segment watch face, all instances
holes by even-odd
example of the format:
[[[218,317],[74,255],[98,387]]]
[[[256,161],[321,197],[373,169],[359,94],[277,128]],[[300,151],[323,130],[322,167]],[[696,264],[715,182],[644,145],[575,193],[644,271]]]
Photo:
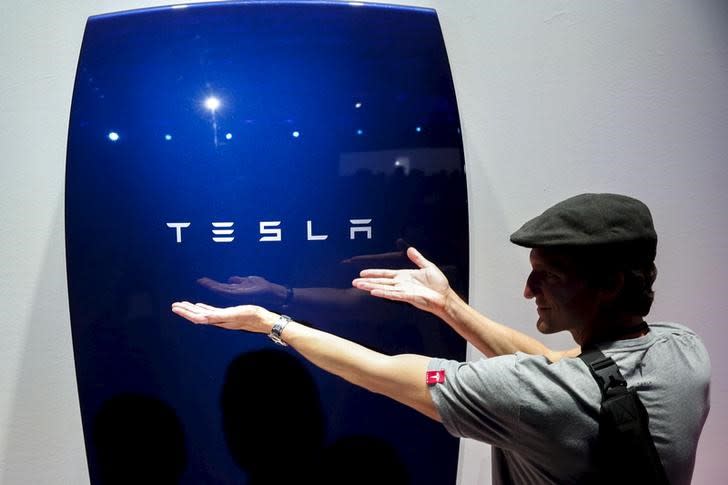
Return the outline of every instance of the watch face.
[[[282,333],[285,328],[291,320],[287,315],[280,315],[278,321],[274,325],[271,330],[269,337],[276,343],[280,345],[287,346],[287,344],[282,339]]]
[[[113,13],[88,19],[79,61],[70,116],[66,189],[67,270],[76,372],[92,483],[338,483],[355,470],[362,483],[446,484],[455,482],[459,443],[438,424],[401,405],[319,370],[294,351],[276,346],[262,335],[191,324],[170,312],[171,302],[184,300],[217,306],[258,305],[386,354],[411,353],[465,360],[465,343],[440,320],[404,304],[376,299],[350,285],[364,268],[412,268],[404,252],[412,245],[443,269],[457,293],[467,297],[468,267],[467,193],[458,111],[445,47],[435,10],[340,2],[226,2]],[[282,467],[270,449],[292,450]]]

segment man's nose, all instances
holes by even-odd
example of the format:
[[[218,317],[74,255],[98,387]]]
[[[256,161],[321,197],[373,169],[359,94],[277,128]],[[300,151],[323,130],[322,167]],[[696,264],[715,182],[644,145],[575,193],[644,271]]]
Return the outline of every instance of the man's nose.
[[[536,275],[532,272],[527,279],[525,286],[523,295],[527,299],[531,299],[535,297],[538,292],[539,294],[540,288],[537,279]]]

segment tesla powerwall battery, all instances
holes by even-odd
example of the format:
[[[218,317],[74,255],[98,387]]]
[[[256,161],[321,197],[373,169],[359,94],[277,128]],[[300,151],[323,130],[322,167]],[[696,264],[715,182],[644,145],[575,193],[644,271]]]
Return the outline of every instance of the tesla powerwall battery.
[[[230,2],[148,9],[97,16],[87,20],[72,102],[67,160],[66,203],[67,265],[75,362],[90,474],[93,483],[315,483],[442,484],[455,482],[458,444],[440,425],[399,404],[353,386],[310,365],[297,354],[261,336],[190,324],[169,311],[172,301],[189,300],[219,305],[257,304],[388,354],[409,353],[465,359],[465,344],[442,322],[409,306],[377,299],[351,287],[351,280],[366,267],[410,268],[403,250],[411,244],[444,269],[456,291],[467,297],[468,267],[468,220],[462,143],[453,84],[437,15],[434,10],[371,4],[322,2]]]

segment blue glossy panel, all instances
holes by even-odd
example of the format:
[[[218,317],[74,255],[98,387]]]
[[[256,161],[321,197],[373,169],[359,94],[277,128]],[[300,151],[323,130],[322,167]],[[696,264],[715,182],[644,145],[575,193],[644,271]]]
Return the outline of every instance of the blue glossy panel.
[[[467,297],[468,267],[467,199],[458,113],[449,66],[436,13],[428,9],[318,2],[245,2],[151,9],[92,17],[87,24],[76,78],[69,133],[66,191],[67,260],[73,339],[84,429],[92,482],[159,483],[360,483],[454,484],[459,444],[441,426],[400,405],[317,370],[291,350],[276,347],[265,337],[188,324],[170,312],[170,302],[183,299],[221,305],[257,303],[386,353],[408,352],[465,359],[465,344],[441,322],[407,306],[373,299],[349,285],[363,267],[409,267],[401,250],[409,243],[445,269],[454,288]],[[284,307],[287,288],[294,288],[294,298]]]

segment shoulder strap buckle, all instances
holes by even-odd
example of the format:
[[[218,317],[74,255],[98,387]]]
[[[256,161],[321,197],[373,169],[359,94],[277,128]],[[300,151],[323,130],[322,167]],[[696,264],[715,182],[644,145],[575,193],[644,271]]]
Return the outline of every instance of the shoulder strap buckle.
[[[606,356],[597,348],[588,348],[581,353],[580,357],[589,367],[602,392],[606,396],[626,392],[627,386],[626,381],[620,372],[615,362],[611,358]]]

